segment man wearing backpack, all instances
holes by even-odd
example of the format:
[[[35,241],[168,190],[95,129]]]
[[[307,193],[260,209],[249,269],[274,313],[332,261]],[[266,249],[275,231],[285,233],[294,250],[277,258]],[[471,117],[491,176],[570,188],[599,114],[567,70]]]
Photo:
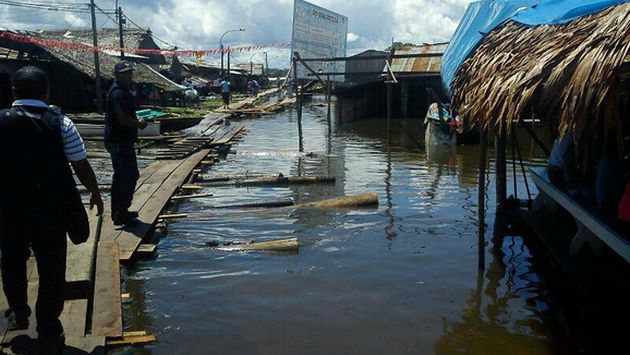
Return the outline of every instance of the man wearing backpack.
[[[3,167],[0,176],[0,250],[2,254],[1,267],[3,287],[9,308],[6,314],[9,330],[28,329],[31,311],[27,299],[27,273],[26,263],[33,249],[36,258],[39,282],[36,312],[38,339],[38,353],[52,354],[61,353],[65,342],[62,325],[59,318],[64,306],[65,277],[69,203],[77,193],[70,165],[81,182],[91,194],[90,204],[97,207],[99,215],[103,212],[103,205],[94,173],[87,159],[84,144],[72,121],[46,104],[48,93],[48,79],[44,72],[34,66],[27,66],[17,71],[12,80],[12,91],[15,99],[11,108],[0,111],[0,162]]]

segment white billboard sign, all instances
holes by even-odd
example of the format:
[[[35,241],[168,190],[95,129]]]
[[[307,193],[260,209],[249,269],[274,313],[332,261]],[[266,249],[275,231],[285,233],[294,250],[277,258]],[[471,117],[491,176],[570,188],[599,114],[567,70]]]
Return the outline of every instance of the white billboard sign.
[[[292,44],[292,54],[296,51],[304,58],[317,58],[342,57],[346,56],[348,26],[348,18],[344,16],[302,0],[294,0],[294,10]],[[345,72],[345,62],[309,62],[309,66],[315,71],[332,72]],[[298,78],[305,79],[313,79],[303,65],[298,65]],[[342,76],[331,77],[331,80],[343,80]]]

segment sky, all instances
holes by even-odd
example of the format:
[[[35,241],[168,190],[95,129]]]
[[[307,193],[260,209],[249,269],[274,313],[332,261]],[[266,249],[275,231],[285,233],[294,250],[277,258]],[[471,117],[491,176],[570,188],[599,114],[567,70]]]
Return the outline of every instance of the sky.
[[[223,43],[227,46],[258,45],[291,40],[292,26],[293,0],[119,0],[118,4],[126,15],[142,27],[151,29],[156,38],[182,49],[218,49],[220,36],[229,29],[245,28],[244,32],[231,33],[225,36]],[[448,42],[471,0],[313,0],[309,2],[349,17],[348,56],[370,49],[386,49],[392,41],[418,43]],[[91,26],[90,15],[32,9],[3,5],[0,0],[1,27],[12,29],[77,29]],[[277,49],[268,48],[257,52],[234,54],[234,63],[262,63],[264,56],[262,52],[267,52],[270,67],[285,68],[289,66],[290,52],[289,48]],[[87,3],[89,0],[16,0],[20,2],[44,2],[52,4]],[[116,27],[115,22],[103,15],[98,15],[97,27]],[[115,9],[116,0],[96,0],[96,5],[103,9]],[[168,48],[168,44],[157,42],[163,48]],[[208,61],[218,60],[209,56]]]

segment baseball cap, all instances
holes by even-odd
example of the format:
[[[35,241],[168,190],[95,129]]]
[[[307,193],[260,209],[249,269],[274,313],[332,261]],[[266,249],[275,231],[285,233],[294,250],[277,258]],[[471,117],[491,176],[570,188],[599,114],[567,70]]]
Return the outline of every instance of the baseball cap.
[[[128,61],[121,61],[116,64],[114,69],[115,73],[122,73],[126,72],[131,71],[134,69],[132,63]]]

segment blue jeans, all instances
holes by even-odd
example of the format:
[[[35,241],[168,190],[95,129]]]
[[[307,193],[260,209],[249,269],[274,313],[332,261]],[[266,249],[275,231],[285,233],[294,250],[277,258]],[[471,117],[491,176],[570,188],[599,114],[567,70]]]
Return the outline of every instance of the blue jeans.
[[[111,201],[112,217],[118,213],[127,211],[131,205],[139,174],[135,150],[133,143],[118,143],[106,142],[105,145],[111,157],[114,174],[113,175],[111,193]]]

